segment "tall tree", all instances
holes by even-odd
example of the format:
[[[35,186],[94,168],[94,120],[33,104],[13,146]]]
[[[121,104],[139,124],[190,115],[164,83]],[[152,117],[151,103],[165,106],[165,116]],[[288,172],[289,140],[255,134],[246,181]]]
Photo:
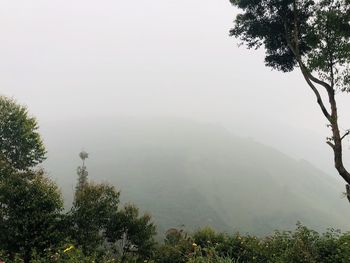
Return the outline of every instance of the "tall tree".
[[[106,184],[98,184],[87,181],[87,169],[85,165],[85,160],[89,155],[84,151],[79,154],[84,163],[78,169],[78,177],[73,206],[70,213],[73,229],[72,234],[72,239],[76,241],[77,245],[80,246],[85,254],[91,254],[97,251],[100,246],[107,241],[114,252],[121,252],[124,262],[128,253],[137,248],[136,253],[140,256],[147,258],[149,256],[154,245],[155,225],[151,222],[151,218],[147,213],[139,217],[139,211],[137,207],[133,205],[125,205],[123,209],[118,211],[120,192],[116,190],[113,186]]]
[[[84,151],[83,151],[79,153],[79,157],[81,158],[82,162],[82,166],[79,166],[77,169],[78,180],[76,188],[76,193],[77,193],[83,189],[88,183],[88,173],[87,168],[85,165],[85,161],[88,157],[88,153]]]
[[[343,158],[343,139],[350,134],[349,128],[342,133],[338,120],[338,113],[336,97],[337,92],[350,92],[350,0],[230,0],[233,5],[239,8],[242,12],[236,16],[234,27],[230,30],[230,35],[238,38],[250,48],[264,47],[266,52],[265,61],[266,66],[288,73],[298,67],[306,82],[315,95],[321,111],[327,121],[327,125],[331,130],[331,134],[326,141],[334,153],[334,165],[339,174],[346,182],[346,190],[347,196],[350,202],[350,172],[344,167]],[[325,92],[325,97],[321,96]]]
[[[57,244],[62,237],[59,228],[61,222],[62,216],[60,212],[63,208],[63,200],[56,184],[48,178],[43,170],[34,170],[35,165],[41,163],[45,158],[46,151],[40,136],[36,119],[28,114],[26,107],[19,105],[12,99],[0,96],[0,249],[4,250],[13,258],[15,254],[20,255],[25,262],[29,262],[33,251],[36,250],[39,254],[45,249]]]
[[[16,169],[23,170],[33,167],[42,162],[45,158],[46,151],[39,133],[38,132],[38,125],[36,119],[29,115],[26,107],[18,104],[15,100],[2,96],[0,96],[0,158],[7,162]]]

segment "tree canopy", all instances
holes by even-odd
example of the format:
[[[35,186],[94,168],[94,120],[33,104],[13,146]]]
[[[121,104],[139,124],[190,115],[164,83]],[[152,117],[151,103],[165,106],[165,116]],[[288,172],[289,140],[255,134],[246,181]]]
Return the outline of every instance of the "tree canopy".
[[[63,209],[63,200],[57,185],[46,176],[43,170],[22,172],[21,173],[15,172],[5,173],[5,170],[1,170],[0,177],[0,248],[8,252],[10,256],[17,253],[23,256],[24,262],[28,262],[34,249],[41,253],[46,249],[60,242],[61,235],[60,231],[61,213]]]
[[[83,189],[76,189],[75,198],[71,212],[73,231],[73,237],[82,248],[85,253],[94,252],[98,246],[102,245],[103,239],[103,233],[105,230],[106,225],[109,220],[117,211],[119,203],[119,199],[120,193],[112,186],[105,184],[98,184],[90,183],[85,185]]]
[[[0,95],[0,158],[7,162],[16,169],[23,170],[33,167],[42,162],[45,158],[46,151],[38,130],[38,125],[36,119],[28,114],[27,108],[19,104],[14,100]]]
[[[140,215],[139,210],[136,206],[131,204],[125,205],[123,209],[118,210],[120,193],[116,188],[107,184],[98,184],[88,181],[86,176],[82,181],[82,173],[78,173],[78,179],[73,206],[70,212],[72,231],[72,238],[85,254],[91,254],[97,251],[104,243],[108,245],[114,253],[122,258],[122,261],[126,259],[127,255],[131,253],[137,254],[143,258],[148,258],[155,244],[153,237],[157,232],[149,214]],[[87,168],[83,162],[82,170],[87,174]],[[85,152],[84,156],[83,160],[88,156]]]
[[[151,216],[148,214],[140,215],[139,210],[135,205],[131,204],[126,204],[123,209],[119,211],[111,218],[107,225],[106,237],[111,246],[115,248],[124,258],[127,253],[135,251],[134,252],[147,258],[147,257],[151,256],[151,251],[155,244],[153,237],[156,233],[156,228],[151,220]]]
[[[229,0],[233,4],[244,11],[237,15],[234,28],[230,32],[231,35],[237,37],[250,48],[258,48],[263,45],[266,51],[265,62],[267,66],[286,72],[291,71],[302,64],[307,67],[310,73],[314,71],[324,80],[329,81],[332,87],[338,87],[345,91],[349,91],[349,86],[350,38],[350,1],[338,0],[324,0],[320,1],[306,0]]]

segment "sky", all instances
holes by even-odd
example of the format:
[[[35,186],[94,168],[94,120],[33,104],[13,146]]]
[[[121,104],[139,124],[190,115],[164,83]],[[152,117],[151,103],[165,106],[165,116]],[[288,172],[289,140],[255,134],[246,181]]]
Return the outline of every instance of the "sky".
[[[264,67],[264,50],[247,50],[244,46],[238,47],[238,41],[228,35],[237,12],[227,0],[140,0],[136,1],[106,0],[101,1],[85,0],[36,0],[31,1],[3,0],[0,11],[0,33],[1,37],[0,62],[0,94],[13,97],[27,106],[43,128],[49,123],[86,118],[92,119],[136,116],[141,118],[174,117],[219,124],[240,136],[249,137],[278,149],[298,159],[305,159],[331,174],[335,174],[332,164],[332,156],[329,148],[324,142],[329,133],[313,94],[298,71],[286,74]],[[341,127],[345,129],[350,127],[350,109],[347,94],[338,96]],[[345,154],[348,155],[350,142],[346,141]]]

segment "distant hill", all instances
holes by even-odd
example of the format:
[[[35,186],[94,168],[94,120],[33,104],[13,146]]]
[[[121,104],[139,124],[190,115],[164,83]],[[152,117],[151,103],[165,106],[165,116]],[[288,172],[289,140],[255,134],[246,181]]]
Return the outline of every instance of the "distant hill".
[[[345,231],[350,229],[350,205],[341,196],[343,184],[314,167],[306,161],[293,159],[274,149],[249,139],[235,136],[219,126],[174,119],[157,119],[144,121],[119,119],[120,120],[96,120],[43,124],[42,129],[49,153],[45,167],[61,186],[68,205],[71,200],[76,177],[75,169],[80,163],[77,153],[84,148],[91,154],[87,162],[90,179],[97,181],[108,181],[122,190],[122,202],[134,202],[142,209],[150,212],[158,225],[159,232],[164,232],[167,228],[184,226],[189,231],[209,224],[219,230],[228,232],[239,231],[261,235],[269,233],[275,229],[291,229],[299,221],[317,230],[323,231],[328,227],[340,228]]]

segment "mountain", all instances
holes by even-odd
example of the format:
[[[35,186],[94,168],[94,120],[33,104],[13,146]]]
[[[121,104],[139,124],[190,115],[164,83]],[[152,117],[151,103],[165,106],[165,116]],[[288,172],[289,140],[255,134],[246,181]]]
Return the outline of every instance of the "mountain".
[[[112,183],[121,190],[122,202],[134,202],[143,210],[152,213],[160,233],[171,227],[183,227],[190,230],[209,225],[221,231],[233,232],[238,231],[261,235],[270,233],[276,229],[292,229],[298,221],[316,230],[323,231],[328,227],[340,228],[345,231],[350,229],[349,217],[350,213],[349,203],[340,197],[344,187],[341,182],[319,170],[306,161],[293,159],[277,150],[250,139],[235,136],[218,125],[201,123],[176,119],[159,119],[147,120],[127,119],[105,120],[82,120],[71,122],[60,122],[44,124],[42,130],[48,150],[48,159],[44,166],[61,186],[68,207],[72,199],[72,195],[77,176],[75,171],[80,162],[78,154],[83,148],[90,153],[87,163],[90,180]]]

